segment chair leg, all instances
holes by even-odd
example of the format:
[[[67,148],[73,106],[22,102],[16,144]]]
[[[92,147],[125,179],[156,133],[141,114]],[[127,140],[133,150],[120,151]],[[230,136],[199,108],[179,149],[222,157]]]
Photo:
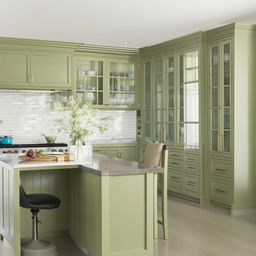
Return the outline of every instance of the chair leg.
[[[39,224],[38,216],[39,210],[37,209],[31,209],[32,215],[32,240],[38,240],[38,222]]]
[[[154,192],[153,199],[154,208],[153,211],[153,215],[154,221],[153,219],[154,227],[153,226],[154,237],[152,238],[157,239],[158,239],[158,216],[157,211],[158,213],[157,200],[157,184],[158,186],[157,174],[154,174],[154,178],[153,183],[154,181],[153,187],[154,185],[153,194]]]
[[[166,188],[165,190],[163,186],[162,197],[162,220],[163,230],[164,240],[168,240],[168,199],[167,190]]]

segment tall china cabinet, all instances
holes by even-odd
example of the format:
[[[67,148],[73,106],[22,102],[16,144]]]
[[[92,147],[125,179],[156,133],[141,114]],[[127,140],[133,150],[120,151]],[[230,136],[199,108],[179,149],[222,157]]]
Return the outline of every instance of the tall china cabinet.
[[[188,49],[178,49],[174,52],[169,53],[165,53],[147,58],[143,62],[144,99],[143,112],[143,132],[144,142],[151,141],[163,141],[168,144],[169,154],[168,183],[168,188],[169,192],[179,196],[184,196],[199,201],[201,188],[201,170],[200,135],[199,131],[200,127],[200,112],[199,108],[200,94],[200,80],[199,67],[201,34],[197,34],[199,44],[195,47],[191,47]],[[189,38],[185,38],[184,41],[189,40]]]
[[[256,167],[255,158],[256,149],[255,142],[255,104],[254,96],[256,92],[255,85],[256,74],[255,73],[256,31],[253,25],[232,24],[206,32],[207,48],[207,92],[208,90],[207,99],[208,110],[207,121],[207,127],[208,134],[206,143],[208,150],[205,176],[207,177],[206,185],[210,202],[224,206],[230,209],[233,214],[245,211],[251,208],[256,208],[256,176],[255,171]]]

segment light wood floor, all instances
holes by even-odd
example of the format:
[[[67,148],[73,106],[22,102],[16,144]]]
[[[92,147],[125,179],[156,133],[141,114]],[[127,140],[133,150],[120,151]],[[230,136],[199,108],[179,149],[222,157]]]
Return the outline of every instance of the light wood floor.
[[[168,205],[169,211],[169,240],[165,241],[161,239],[162,233],[159,227],[160,240],[155,241],[155,256],[240,256],[256,256],[256,215],[231,216],[223,209],[212,206],[205,208],[201,208],[196,204],[191,203],[175,199],[169,199]],[[61,256],[83,256],[81,252],[69,238],[63,237],[55,240],[56,244]],[[0,242],[0,256],[13,256],[11,248],[7,242]]]

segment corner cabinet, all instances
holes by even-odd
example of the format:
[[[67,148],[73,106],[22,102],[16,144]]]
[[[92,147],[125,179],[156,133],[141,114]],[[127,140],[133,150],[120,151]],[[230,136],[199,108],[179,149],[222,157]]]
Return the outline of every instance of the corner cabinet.
[[[137,108],[137,102],[136,97],[137,95],[137,79],[136,75],[138,72],[138,63],[120,59],[111,59],[107,57],[99,58],[92,56],[81,55],[75,57],[74,71],[75,83],[75,89],[77,97],[84,101],[90,101],[98,107],[123,108]]]
[[[14,50],[0,50],[0,88],[9,89],[71,89],[71,55],[63,53],[41,52],[24,51]]]

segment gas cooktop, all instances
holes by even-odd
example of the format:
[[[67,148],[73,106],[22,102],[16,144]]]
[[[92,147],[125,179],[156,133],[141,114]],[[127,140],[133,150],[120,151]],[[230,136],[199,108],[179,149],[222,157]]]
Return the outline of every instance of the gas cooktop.
[[[69,146],[65,143],[39,143],[35,144],[0,144],[0,148],[32,148],[37,147],[35,148],[40,147],[65,147]]]

